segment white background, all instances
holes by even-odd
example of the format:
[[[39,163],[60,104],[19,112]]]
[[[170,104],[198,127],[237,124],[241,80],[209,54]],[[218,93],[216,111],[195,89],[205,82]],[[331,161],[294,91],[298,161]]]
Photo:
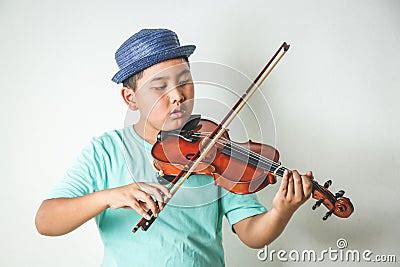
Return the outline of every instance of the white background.
[[[177,32],[182,44],[197,44],[197,49],[191,59],[215,62],[228,65],[254,78],[284,40],[291,44],[289,52],[262,88],[274,115],[276,126],[276,145],[286,166],[304,171],[311,169],[320,183],[329,178],[333,179],[332,191],[344,189],[355,205],[355,213],[346,221],[332,217],[326,222],[320,220],[327,209],[310,210],[314,201],[309,201],[298,210],[282,235],[271,245],[269,249],[313,249],[317,251],[336,247],[337,238],[346,238],[350,249],[369,249],[378,254],[400,254],[398,247],[400,235],[399,196],[399,97],[400,1],[392,1],[199,1],[193,4],[186,1],[164,1],[156,4],[151,1],[0,1],[0,61],[1,175],[0,266],[98,266],[102,259],[102,244],[93,221],[65,236],[54,238],[39,236],[34,225],[34,217],[38,207],[51,188],[61,177],[85,144],[94,136],[112,129],[123,127],[126,111],[118,86],[110,81],[117,68],[113,54],[122,42],[142,28],[170,28]],[[225,258],[228,266],[283,266],[278,262],[258,262],[255,250],[247,248],[229,229],[224,221]],[[268,208],[277,189],[276,185],[269,187],[258,194],[261,202]],[[197,97],[210,97],[210,91],[196,91]],[[263,131],[273,131],[273,125],[263,125]],[[344,266],[327,261],[323,265]]]

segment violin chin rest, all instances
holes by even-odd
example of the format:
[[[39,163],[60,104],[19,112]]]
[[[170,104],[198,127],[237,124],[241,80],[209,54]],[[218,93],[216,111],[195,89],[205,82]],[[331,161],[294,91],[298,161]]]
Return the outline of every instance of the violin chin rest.
[[[201,119],[201,115],[199,114],[192,114],[182,128],[181,132],[189,131],[195,129],[198,124],[200,123]]]

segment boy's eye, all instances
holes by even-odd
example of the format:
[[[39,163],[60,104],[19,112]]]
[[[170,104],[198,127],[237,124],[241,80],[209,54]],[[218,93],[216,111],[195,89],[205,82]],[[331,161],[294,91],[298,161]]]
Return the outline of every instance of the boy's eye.
[[[155,86],[151,88],[154,88],[152,89],[159,90],[163,90],[167,87],[165,86],[158,86],[160,87],[156,86],[158,87]]]
[[[177,84],[179,84],[179,86],[183,86],[190,83],[192,81],[188,80],[184,80],[186,81],[181,81]]]

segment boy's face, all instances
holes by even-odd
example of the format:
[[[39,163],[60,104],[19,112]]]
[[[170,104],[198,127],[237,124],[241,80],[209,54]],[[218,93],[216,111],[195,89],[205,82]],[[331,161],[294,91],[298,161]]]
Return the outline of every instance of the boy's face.
[[[182,57],[161,62],[144,70],[143,75],[136,83],[136,90],[132,95],[132,99],[135,104],[133,108],[134,110],[138,109],[140,113],[139,123],[143,124],[145,129],[161,130],[168,131],[182,127],[192,113],[193,107],[194,87],[188,63]]]

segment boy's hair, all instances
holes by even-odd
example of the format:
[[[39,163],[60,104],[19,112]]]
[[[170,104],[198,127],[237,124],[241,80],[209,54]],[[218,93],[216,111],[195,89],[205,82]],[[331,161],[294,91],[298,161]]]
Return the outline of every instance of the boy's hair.
[[[143,74],[144,70],[141,71],[129,77],[122,82],[124,87],[126,87],[132,89],[134,92],[136,89],[136,84],[139,79],[143,77]],[[189,67],[190,67],[188,58],[186,57],[181,57],[188,63]]]

